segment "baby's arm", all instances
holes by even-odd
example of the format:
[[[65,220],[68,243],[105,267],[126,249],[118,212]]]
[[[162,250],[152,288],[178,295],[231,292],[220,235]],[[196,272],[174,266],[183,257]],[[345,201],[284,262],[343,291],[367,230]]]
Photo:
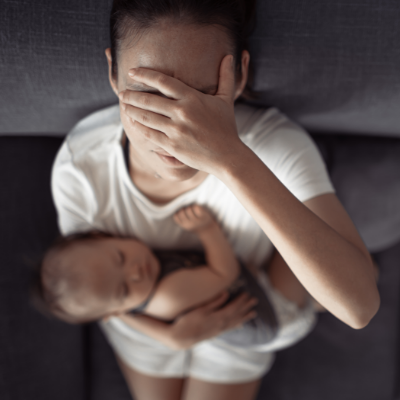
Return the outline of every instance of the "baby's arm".
[[[216,274],[221,277],[226,278],[228,287],[236,279],[239,273],[239,265],[232,248],[219,225],[205,208],[198,205],[192,205],[179,210],[174,216],[175,222],[184,229],[196,233],[200,240],[204,248],[208,267]]]
[[[183,268],[167,276],[158,284],[156,292],[146,309],[146,314],[160,319],[172,320],[182,313],[207,301],[231,285],[239,274],[239,264],[228,241],[218,225],[207,210],[199,206],[195,205],[184,208],[174,215],[175,222],[184,229],[196,233],[204,247],[207,263],[208,264],[189,269]]]

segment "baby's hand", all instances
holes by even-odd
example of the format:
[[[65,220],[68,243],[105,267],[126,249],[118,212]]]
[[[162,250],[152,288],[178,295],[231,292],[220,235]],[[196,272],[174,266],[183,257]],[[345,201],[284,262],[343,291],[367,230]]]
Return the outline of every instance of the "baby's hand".
[[[174,216],[174,220],[179,226],[188,231],[198,232],[213,226],[215,225],[215,222],[208,210],[199,205],[190,205],[179,210]]]

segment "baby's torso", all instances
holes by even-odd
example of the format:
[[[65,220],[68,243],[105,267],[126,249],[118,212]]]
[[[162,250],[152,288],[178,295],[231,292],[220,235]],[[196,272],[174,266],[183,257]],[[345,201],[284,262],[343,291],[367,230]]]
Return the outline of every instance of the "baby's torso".
[[[168,251],[157,250],[153,252],[160,263],[160,272],[153,290],[145,301],[136,308],[130,311],[132,314],[145,314],[166,321],[172,320],[164,314],[164,299],[169,296],[173,296],[176,289],[175,283],[177,275],[183,271],[192,270],[198,268],[206,268],[206,260],[203,252],[194,250],[180,251],[166,250]],[[209,300],[205,296],[204,301]]]
[[[160,262],[160,273],[155,288],[148,298],[137,309],[130,311],[135,314],[145,314],[166,321],[173,321],[174,318],[167,317],[163,312],[165,309],[165,301],[167,296],[174,296],[174,291],[176,288],[174,281],[177,277],[177,275],[185,271],[201,268],[208,268],[204,253],[200,251],[153,251]],[[231,301],[243,292],[247,292],[258,299],[259,303],[256,307],[257,313],[259,314],[258,325],[262,319],[264,327],[269,326],[271,336],[277,325],[276,317],[266,293],[261,289],[255,276],[240,262],[240,272],[238,278],[228,287],[229,297],[226,303]],[[201,302],[212,300],[206,295],[207,291],[204,287],[204,297]],[[201,304],[197,304],[183,310],[181,314]]]

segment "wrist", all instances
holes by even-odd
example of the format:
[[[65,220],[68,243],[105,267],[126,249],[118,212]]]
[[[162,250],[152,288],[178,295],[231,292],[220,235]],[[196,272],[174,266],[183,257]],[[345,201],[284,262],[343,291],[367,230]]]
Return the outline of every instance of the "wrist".
[[[229,154],[224,158],[223,162],[219,165],[217,170],[215,171],[214,175],[223,182],[229,181],[232,177],[236,177],[246,170],[249,164],[256,156],[254,152],[239,139],[239,143],[234,146],[229,148]]]
[[[182,337],[182,332],[180,328],[178,329],[174,329],[174,325],[171,325],[171,329],[170,329],[168,337],[169,347],[170,347],[175,350],[185,350],[193,346],[196,342],[192,336],[192,338],[188,338],[187,336]]]
[[[219,231],[220,229],[219,225],[217,224],[215,220],[211,220],[208,224],[197,229],[195,232],[199,237],[205,236],[208,237],[211,233],[211,235]]]

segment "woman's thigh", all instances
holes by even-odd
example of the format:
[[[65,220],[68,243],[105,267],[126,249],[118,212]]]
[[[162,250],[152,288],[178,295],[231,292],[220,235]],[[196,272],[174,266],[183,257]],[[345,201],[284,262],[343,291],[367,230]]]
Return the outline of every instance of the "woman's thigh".
[[[249,382],[236,384],[226,384],[206,382],[193,378],[188,378],[186,381],[183,393],[182,400],[255,400],[258,391],[261,379]]]
[[[121,370],[125,378],[131,393],[135,400],[180,400],[181,398],[184,379],[178,378],[162,378],[146,375],[136,371],[129,367],[117,356],[117,360]]]

